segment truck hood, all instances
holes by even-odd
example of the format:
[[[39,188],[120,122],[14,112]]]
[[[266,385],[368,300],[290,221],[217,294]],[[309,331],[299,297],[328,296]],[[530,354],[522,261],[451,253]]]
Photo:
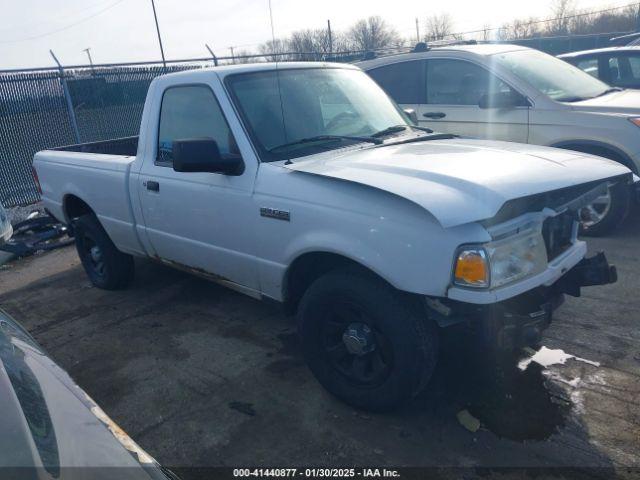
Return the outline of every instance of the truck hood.
[[[636,90],[624,90],[610,93],[603,96],[569,104],[573,110],[588,111],[602,113],[622,114],[635,115],[640,115],[640,91]]]
[[[414,143],[366,147],[356,150],[325,152],[300,159],[283,167],[296,171],[367,185],[405,198],[426,209],[446,228],[493,217],[507,201],[518,198],[631,173],[626,167],[606,159],[586,154],[553,148],[503,142],[456,139],[452,140],[436,140]]]

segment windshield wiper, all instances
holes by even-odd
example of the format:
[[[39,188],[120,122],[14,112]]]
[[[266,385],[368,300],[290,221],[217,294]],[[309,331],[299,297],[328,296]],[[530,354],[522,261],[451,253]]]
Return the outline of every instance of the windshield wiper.
[[[557,98],[556,101],[566,103],[572,103],[582,101],[590,99],[588,98],[576,96],[572,96],[574,97],[565,97]],[[592,98],[594,97],[589,97]]]
[[[623,88],[617,87],[613,87],[606,89],[606,90],[592,98],[600,97],[606,95],[606,94],[618,91],[623,91]]]
[[[398,133],[406,130],[409,128],[418,130],[423,131],[429,133],[433,133],[433,130],[425,127],[421,127],[413,125],[394,125],[373,134],[370,136],[377,138],[389,135],[394,133]]]
[[[273,147],[267,151],[272,152],[280,149],[301,144],[325,141],[331,141],[350,140],[358,142],[363,142],[372,143],[378,145],[383,143],[382,139],[375,138],[372,136],[357,136],[335,135],[320,135],[316,136],[305,138]]]
[[[460,136],[452,134],[447,133],[438,133],[434,134],[431,134],[414,137],[409,138],[395,142],[388,143],[387,145],[396,145],[400,144],[413,143],[423,141],[450,139],[458,138]]]

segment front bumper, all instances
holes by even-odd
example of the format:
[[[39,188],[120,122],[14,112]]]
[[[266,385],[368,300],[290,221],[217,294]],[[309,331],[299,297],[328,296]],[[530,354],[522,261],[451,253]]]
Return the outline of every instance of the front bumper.
[[[552,321],[553,312],[564,302],[564,294],[580,297],[581,287],[607,284],[617,282],[617,273],[615,267],[609,264],[604,254],[600,252],[592,257],[584,258],[552,284],[548,286],[540,286],[517,296],[496,303],[480,305],[448,300],[435,302],[431,300],[427,302],[428,314],[442,326],[462,325],[472,332],[483,345],[505,350],[512,350],[526,346],[536,345],[540,340],[542,332]]]
[[[583,260],[587,252],[587,246],[585,242],[577,240],[572,247],[551,261],[543,272],[533,276],[503,287],[495,289],[483,290],[476,290],[453,286],[448,290],[447,295],[449,299],[466,303],[489,305],[509,299],[525,293],[540,286],[549,286],[555,283],[559,279]]]

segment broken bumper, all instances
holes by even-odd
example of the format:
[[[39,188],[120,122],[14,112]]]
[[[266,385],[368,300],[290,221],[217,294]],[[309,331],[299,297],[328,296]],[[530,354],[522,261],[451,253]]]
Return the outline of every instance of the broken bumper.
[[[583,259],[550,286],[542,286],[507,300],[487,305],[478,305],[454,301],[438,302],[438,306],[431,301],[427,302],[429,313],[443,327],[459,324],[470,330],[484,345],[506,350],[510,350],[537,344],[540,340],[542,332],[551,323],[553,312],[564,302],[564,294],[579,297],[582,287],[608,284],[616,282],[617,274],[615,266],[609,264],[602,251],[592,257]]]

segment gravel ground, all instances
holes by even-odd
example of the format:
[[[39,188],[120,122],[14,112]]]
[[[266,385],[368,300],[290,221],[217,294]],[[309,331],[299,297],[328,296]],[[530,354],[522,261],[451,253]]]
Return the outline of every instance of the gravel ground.
[[[44,208],[42,203],[37,203],[31,205],[23,206],[19,206],[6,209],[9,219],[12,225],[27,219],[28,216],[34,212],[38,212],[40,214],[44,214]]]

